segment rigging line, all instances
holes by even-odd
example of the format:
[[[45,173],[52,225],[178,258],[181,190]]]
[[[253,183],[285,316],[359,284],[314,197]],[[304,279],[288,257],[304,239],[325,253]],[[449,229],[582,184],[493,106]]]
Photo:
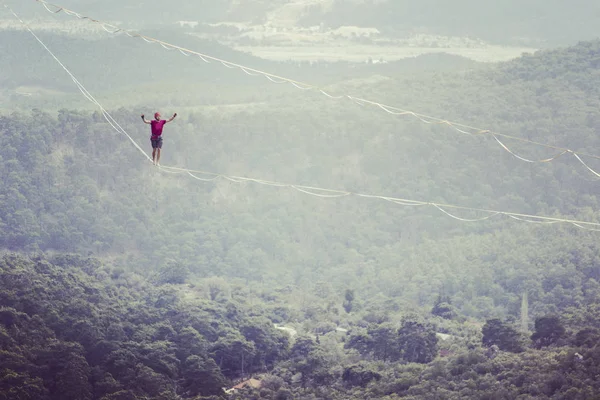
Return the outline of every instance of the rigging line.
[[[234,176],[234,178],[244,181],[252,182],[264,185],[278,187],[291,187],[291,185],[282,183],[268,181],[259,179]]]
[[[110,30],[108,29],[106,24],[101,24],[102,29],[109,33],[114,34],[118,33],[119,32],[123,30],[121,28],[117,28],[114,30]]]
[[[556,159],[570,151],[569,150],[565,150],[563,151],[559,154],[550,158],[538,160],[531,160],[520,156],[512,151],[502,142],[498,139],[496,135],[492,133],[492,137],[499,143],[501,147],[505,149],[505,150],[516,158],[522,161],[530,163],[547,163],[552,161]]]
[[[252,180],[253,179],[244,177],[229,175],[223,175],[225,178],[238,183],[252,181]]]
[[[584,230],[599,232],[600,232],[600,229],[587,228],[587,227],[582,226],[577,223],[570,223],[573,225]]]
[[[426,205],[436,207],[441,211],[456,219],[460,220],[462,219],[451,214],[441,208],[449,208],[494,214],[480,220],[488,219],[496,215],[504,215],[516,220],[532,223],[544,223],[548,224],[565,223],[592,230],[591,226],[600,228],[600,223],[581,221],[562,218],[541,216],[526,214],[503,211],[485,209],[422,201],[359,193],[333,189],[329,189],[310,186],[302,186],[242,177],[236,177],[230,180],[236,179],[240,182],[245,181],[252,181],[261,184],[282,187],[291,187],[304,193],[315,196],[332,198],[353,195],[359,197],[384,200],[401,205],[412,206]],[[169,168],[213,175],[217,174],[204,171],[197,171],[176,167],[169,167]],[[334,193],[333,195],[322,195],[311,192],[310,190],[315,190]],[[223,175],[219,176],[226,178],[233,178]],[[468,222],[470,220],[463,219]],[[537,219],[537,221],[530,219]]]
[[[294,189],[303,193],[318,197],[327,198],[336,198],[348,196],[352,193],[348,192],[342,193],[329,195],[314,193],[310,191],[304,189],[300,186],[293,185],[289,186]]]
[[[278,80],[268,75],[262,75],[264,76],[269,80],[274,83],[278,84],[287,83],[288,81],[284,79],[282,79]]]
[[[284,184],[280,184],[272,182],[255,179],[252,179],[252,181],[257,183],[260,184],[270,186],[283,188],[281,187],[290,187],[290,185]]]
[[[340,95],[338,96],[332,95],[328,93],[321,89],[318,90],[324,95],[332,99],[341,99],[345,97],[344,95]]]
[[[79,89],[83,96],[91,102],[94,103],[94,99],[89,96],[79,85],[77,81],[74,78],[73,81],[76,85],[78,89]]]
[[[42,3],[42,4],[47,11],[54,14],[58,13],[62,11],[62,8],[59,7],[56,11],[52,11],[45,3]]]
[[[65,71],[70,77],[84,95],[87,98],[95,104],[99,106],[105,118],[114,128],[113,122],[120,128],[120,132],[125,134],[136,147],[143,153],[146,158],[151,159],[128,134],[110,115],[76,78],[70,71],[44,43],[30,28],[11,8],[6,5],[4,5],[23,25],[44,48]]]
[[[313,196],[321,198],[331,199],[344,197],[349,196],[350,196],[350,193],[346,193],[337,195],[329,195],[319,194],[308,191],[305,190],[295,186],[291,186],[291,188],[300,192]]]
[[[63,12],[68,15],[73,15],[77,17],[78,19],[82,19],[83,17],[78,13],[70,10],[62,9]]]
[[[340,190],[323,188],[311,186],[301,185],[291,185],[290,183],[290,186],[294,186],[307,190],[317,191],[333,193],[335,195],[343,194],[344,195],[350,194],[352,193],[345,190]]]
[[[384,196],[372,195],[363,194],[357,193],[352,193],[355,195],[359,197],[385,200],[390,202],[402,205],[412,206],[416,206],[429,205],[427,202],[415,201],[414,200],[398,199]]]
[[[220,63],[229,68],[238,68],[260,74],[275,83],[283,83],[288,82],[301,89],[314,89],[323,92],[320,88],[314,85],[283,77],[264,71],[252,68],[204,54],[157,39],[137,33],[133,36],[138,37],[149,43],[154,42],[171,48],[176,49],[197,55],[207,62],[206,58]],[[459,132],[464,133],[470,133],[456,128],[462,128],[475,131],[478,133],[488,133],[526,143],[553,149],[562,151],[573,152],[573,150],[514,136],[494,132],[465,124],[450,121],[440,118],[410,111],[391,106],[384,105],[387,109],[397,111],[404,114],[399,115],[411,115],[427,124],[431,124],[435,121],[452,127]],[[380,107],[382,104],[377,102],[357,97],[349,96],[344,96],[359,104],[360,102]],[[49,5],[60,9],[66,12],[68,11],[79,16],[78,14],[61,6],[42,0],[35,0],[36,2]],[[582,155],[600,160],[600,156],[578,152]],[[93,22],[103,24],[99,21],[85,16],[81,18],[87,19]],[[324,92],[327,97],[333,97]],[[107,26],[115,26],[110,24],[106,23]],[[127,30],[121,30],[127,33]]]
[[[221,175],[223,178],[235,183],[241,183],[247,181],[244,179],[238,179],[225,175]]]
[[[293,86],[301,90],[309,90],[314,88],[311,86],[304,86],[299,84],[295,82],[290,82]]]
[[[473,219],[467,219],[456,216],[443,209],[443,208],[434,203],[429,204],[436,208],[443,213],[454,219],[464,222],[478,222],[486,220],[498,215],[503,214],[500,212],[494,212],[489,215],[485,217]]]
[[[182,174],[185,172],[179,171],[171,171],[167,168],[162,167],[160,164],[157,165],[160,171],[171,174]]]
[[[282,183],[271,181],[263,181],[258,179],[235,177],[230,177],[226,175],[211,173],[176,167],[161,167],[161,171],[167,169],[191,173],[203,173],[215,176],[219,176],[236,182],[251,181],[259,183],[288,186],[307,194],[320,197],[339,197],[353,195],[367,198],[378,199],[400,203],[409,203],[412,205],[427,205],[436,207],[439,209],[442,207],[463,210],[468,210],[493,214],[496,213],[508,216],[514,219],[526,222],[567,223],[580,228],[590,230],[594,228],[600,228],[600,223],[575,220],[565,218],[549,217],[518,213],[485,209],[454,205],[421,201],[385,196],[379,196],[310,186],[288,185]],[[92,102],[100,107],[105,117],[112,127],[119,132],[124,133],[142,154],[149,160],[150,158],[133,139],[114,119],[62,63],[16,13],[6,5],[4,5],[26,28],[49,53],[69,75],[83,93],[87,93]],[[324,195],[311,192],[310,190],[335,193],[330,195]],[[532,222],[531,218],[537,220]],[[114,122],[116,126],[111,123]]]
[[[154,38],[136,33],[134,36],[142,38],[147,42],[154,42],[164,46],[167,46],[173,49],[178,49],[204,57],[204,58],[219,62],[226,66],[235,68],[236,67],[241,69],[244,68],[249,71],[255,72],[268,77],[279,79],[283,81],[300,85],[312,88],[316,88],[316,86],[280,76],[264,71],[256,69],[222,59],[204,54],[179,46]],[[37,2],[43,4],[47,4],[65,11],[75,12],[64,7],[42,0],[34,0]],[[84,16],[84,18],[96,23],[101,23],[103,22]],[[108,23],[104,25],[118,27]],[[127,29],[122,31],[127,32]]]
[[[569,223],[571,224],[576,223],[593,226],[600,227],[600,223],[579,221],[564,218],[550,217],[527,214],[503,211],[470,207],[447,204],[435,203],[440,207],[474,211],[492,213],[498,212],[499,213],[510,217],[514,219],[526,222],[536,222],[531,220],[527,221],[525,218],[540,220],[538,221],[542,222],[546,221],[556,223],[560,222],[565,223]],[[434,203],[427,203],[431,205]]]
[[[261,74],[249,72],[246,68],[240,68],[243,72],[250,76],[257,76],[261,75]]]
[[[456,131],[457,131],[464,134],[470,135],[479,134],[477,133],[482,133],[483,131],[482,132],[478,132],[474,133],[463,130],[457,127],[452,124],[447,125],[449,126]]]
[[[587,165],[580,157],[577,153],[571,152],[576,159],[586,168],[592,173],[598,177],[600,177],[600,174]]]
[[[403,202],[395,200],[387,199],[385,199],[385,200],[393,203],[396,204],[404,206],[426,206],[430,204],[423,202],[414,203],[416,202]]]
[[[559,222],[561,221],[539,221],[533,220],[517,217],[513,215],[508,214],[506,215],[513,219],[524,222],[538,224],[554,224]]]
[[[195,179],[202,181],[207,182],[213,181],[221,177],[218,175],[215,176],[211,178],[201,178],[193,174],[188,171],[188,175],[189,175]]]
[[[386,112],[390,114],[400,116],[405,115],[409,115],[413,114],[411,112],[399,111],[394,111],[388,106],[381,104],[377,104],[377,106]]]

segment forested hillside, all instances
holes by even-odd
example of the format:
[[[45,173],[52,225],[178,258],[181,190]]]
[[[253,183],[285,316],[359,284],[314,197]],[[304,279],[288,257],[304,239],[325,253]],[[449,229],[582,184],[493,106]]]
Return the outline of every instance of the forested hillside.
[[[457,261],[476,248],[476,259],[488,260],[487,252],[504,254],[505,244],[521,236],[536,249],[544,249],[555,239],[558,245],[594,248],[595,234],[566,227],[540,228],[498,218],[478,224],[459,223],[431,209],[413,209],[380,202],[350,198],[326,200],[291,191],[223,180],[202,184],[188,176],[166,175],[149,167],[127,140],[111,130],[100,115],[62,110],[57,117],[37,111],[2,117],[2,130],[8,144],[1,149],[4,165],[2,246],[11,249],[81,251],[118,258],[136,256],[127,263],[154,267],[174,258],[198,273],[243,277],[255,281],[275,280],[311,286],[310,277],[325,276],[338,290],[359,284],[368,293],[381,291],[379,285],[392,285],[388,293],[402,293],[401,298],[414,301],[413,290],[399,289],[411,284],[382,277],[413,269],[416,281],[423,279],[439,289],[453,275],[452,294],[464,297],[464,289],[474,274],[438,260],[439,280],[424,279],[436,270],[418,267],[433,255],[426,237],[435,240],[434,249],[454,246]],[[222,114],[197,112],[181,116],[168,130],[164,164],[271,180],[484,208],[596,220],[596,186],[588,172],[571,157],[548,164],[529,165],[515,159],[491,140],[461,135],[445,127],[425,125],[409,117],[397,118],[378,111],[301,92],[276,104],[268,102],[251,112],[233,110]],[[587,86],[566,85],[567,79],[584,82],[597,80],[596,41],[559,52],[542,53],[469,76],[444,74],[420,81],[392,77],[362,88],[366,95],[401,105],[409,99],[416,109],[482,125],[494,129],[592,153],[596,141],[598,100]],[[146,147],[146,126],[140,123],[138,111],[121,109],[112,115]],[[554,70],[540,80],[528,78],[524,70],[534,72],[538,63]],[[466,235],[476,241],[492,240],[493,249],[467,244]],[[515,150],[535,158],[537,149],[513,144]],[[580,69],[577,75],[563,65],[575,56]],[[435,298],[436,290],[422,289],[425,304]],[[519,257],[538,265],[531,252],[519,252]],[[519,296],[521,291],[506,286],[503,290]],[[433,260],[446,250],[434,250]],[[356,274],[341,273],[356,267]]]
[[[329,303],[331,318],[314,327],[315,308],[301,311],[277,300],[290,289],[267,290],[225,279],[189,279],[178,264],[169,265],[149,279],[85,257],[60,255],[51,258],[5,255],[0,262],[0,399],[83,400],[271,399],[432,399],[489,398],[592,399],[600,389],[598,343],[598,286],[591,313],[550,314],[537,318],[530,338],[517,330],[515,324],[491,318],[483,324],[463,320],[446,296],[438,296],[429,317],[409,313],[405,307],[379,305],[368,310],[354,310],[354,291],[346,291],[343,307]],[[224,393],[232,384],[253,375],[256,385]],[[298,336],[293,328],[276,329],[272,321],[314,328]],[[348,330],[336,328],[336,321],[344,321]]]
[[[74,38],[54,33],[41,33],[40,37],[71,70],[92,90],[115,90],[119,87],[134,82],[139,85],[168,80],[190,80],[201,83],[214,80],[216,76],[241,84],[253,82],[236,73],[231,73],[220,64],[206,64],[198,59],[191,60],[178,53],[169,52],[155,44],[151,45],[137,39],[130,38],[124,35],[105,35],[93,40]],[[0,61],[2,68],[6,73],[1,78],[4,85],[11,87],[22,85],[39,85],[68,90],[74,89],[71,81],[55,78],[65,72],[54,62],[50,56],[37,49],[39,45],[27,31],[0,31],[0,48],[5,55]],[[252,64],[260,68],[270,63],[230,49],[217,43],[199,39],[183,34],[163,30],[160,34],[162,40],[175,42],[182,47],[187,47],[235,62]],[[157,31],[147,30],[142,33],[149,36],[157,36]],[[41,59],[45,62],[34,62]]]
[[[72,256],[58,256],[50,260],[41,258],[27,259],[7,255],[0,263],[1,300],[0,317],[0,335],[1,339],[0,398],[8,400],[25,399],[45,400],[49,399],[74,400],[97,399],[173,399],[222,394],[232,376],[269,369],[287,353],[289,340],[285,334],[277,330],[262,312],[247,305],[246,289],[231,286],[231,297],[225,297],[208,282],[200,287],[191,286],[179,287],[168,282],[179,283],[163,274],[150,281],[122,270],[103,266],[96,260]]]
[[[290,85],[276,85],[261,76],[249,76],[238,69],[230,69],[217,62],[207,63],[196,57],[186,57],[178,52],[165,50],[160,46],[122,35],[104,35],[92,41],[53,33],[40,33],[40,37],[72,72],[108,107],[147,105],[160,102],[195,110],[208,105],[245,104],[267,101],[277,103],[282,95],[288,95],[297,91]],[[27,31],[0,31],[0,52],[5,55],[0,59],[0,69],[5,72],[0,77],[0,110],[41,108],[48,111],[63,108],[92,108],[92,105],[83,103],[79,91],[65,75],[64,71],[39,45]],[[461,68],[479,68],[473,61],[450,55],[425,56],[387,64],[367,65],[344,63],[310,65],[306,63],[271,62],[238,52],[214,42],[163,29],[160,33],[144,29],[143,34],[173,43],[206,54],[282,76],[292,76],[297,80],[317,85],[330,85],[374,74],[390,74],[394,73],[421,74],[425,71],[451,71]]]
[[[322,198],[294,190],[222,178],[203,183],[186,174],[170,174],[149,164],[124,135],[114,132],[100,113],[70,109],[49,112],[37,109],[5,112],[0,117],[2,184],[0,188],[0,247],[8,253],[1,263],[0,360],[0,399],[180,399],[222,395],[221,389],[251,376],[262,379],[263,388],[238,392],[238,398],[293,399],[427,399],[490,398],[590,399],[598,392],[598,306],[600,299],[600,251],[598,233],[563,224],[539,225],[498,216],[478,223],[459,222],[433,208],[407,206],[360,197]],[[328,98],[317,92],[285,88],[261,80],[240,88],[245,75],[222,75],[211,69],[196,85],[222,102],[198,105],[185,97],[192,87],[171,88],[170,75],[198,73],[161,60],[152,72],[163,89],[160,103],[112,89],[132,76],[104,74],[89,86],[109,99],[111,92],[137,99],[130,106],[109,110],[114,118],[147,151],[149,132],[138,115],[160,109],[165,116],[178,111],[179,117],[165,128],[163,164],[225,174],[364,193],[598,222],[597,179],[569,154],[550,163],[530,164],[514,158],[487,135],[466,136],[444,125],[427,125],[409,116],[391,116],[380,109]],[[600,124],[600,42],[594,41],[568,48],[538,53],[495,66],[407,74],[406,69],[361,70],[337,77],[328,88],[332,93],[351,93],[420,112],[595,155]],[[506,140],[511,149],[530,158],[549,157],[547,150]],[[32,84],[16,65],[11,70],[20,85]],[[312,70],[318,82],[333,74],[325,68]],[[274,323],[298,332],[288,338]],[[478,218],[481,214],[460,211],[458,218]],[[57,68],[59,86],[70,82]],[[598,170],[600,165],[589,157],[585,160]]]

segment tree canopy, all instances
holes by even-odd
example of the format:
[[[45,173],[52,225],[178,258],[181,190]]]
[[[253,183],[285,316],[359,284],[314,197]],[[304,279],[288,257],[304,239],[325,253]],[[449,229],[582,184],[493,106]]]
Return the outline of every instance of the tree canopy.
[[[65,98],[51,96],[30,100],[40,108],[3,113],[0,118],[2,182],[0,194],[0,300],[0,399],[178,400],[224,398],[224,390],[254,376],[263,386],[236,388],[230,398],[299,399],[496,398],[587,399],[599,392],[600,250],[596,233],[565,225],[541,225],[499,218],[472,224],[455,220],[437,211],[354,197],[327,199],[248,181],[218,179],[204,183],[183,174],[167,174],[146,162],[127,139],[113,131],[98,112],[54,107]],[[225,174],[492,209],[598,221],[597,185],[588,171],[573,158],[537,164],[519,162],[486,135],[469,136],[406,117],[389,116],[372,109],[302,93],[256,91],[257,84],[241,89],[229,81],[217,92],[208,79],[194,83],[220,101],[217,105],[190,106],[166,131],[163,163]],[[498,65],[406,75],[405,63],[376,70],[379,76],[360,68],[346,76],[349,65],[333,65],[312,70],[321,79],[338,74],[333,88],[342,92],[356,91],[390,104],[410,104],[413,109],[525,138],[594,154],[600,127],[598,40],[563,49],[541,52]],[[138,106],[111,109],[111,114],[147,151],[149,131],[139,120]],[[521,155],[544,158],[546,150],[514,141],[509,146]],[[161,107],[185,107],[172,92],[166,91]],[[246,104],[235,104],[237,90],[244,92]],[[457,218],[477,218],[464,211]]]

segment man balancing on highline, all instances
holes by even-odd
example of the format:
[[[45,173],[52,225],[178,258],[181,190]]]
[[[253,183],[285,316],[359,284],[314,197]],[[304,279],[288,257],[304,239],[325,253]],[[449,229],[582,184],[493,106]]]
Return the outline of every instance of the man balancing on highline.
[[[144,123],[151,125],[151,144],[153,149],[152,154],[153,165],[159,165],[160,156],[162,145],[162,134],[163,128],[165,124],[174,120],[178,113],[174,113],[170,119],[166,120],[161,120],[161,116],[159,112],[154,113],[154,120],[150,121],[146,120],[144,115],[142,113],[141,117]]]

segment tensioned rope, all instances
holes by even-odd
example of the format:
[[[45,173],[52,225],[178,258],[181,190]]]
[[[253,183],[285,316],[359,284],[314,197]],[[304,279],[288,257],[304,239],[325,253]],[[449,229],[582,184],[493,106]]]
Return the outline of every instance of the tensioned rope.
[[[322,198],[336,198],[348,196],[354,196],[364,198],[382,200],[405,206],[429,206],[437,209],[450,217],[463,222],[473,222],[486,220],[496,216],[505,216],[509,218],[529,223],[542,224],[550,224],[563,223],[570,224],[581,229],[593,231],[600,231],[600,223],[526,214],[461,206],[425,201],[414,200],[385,196],[366,194],[348,191],[285,183],[254,178],[243,177],[177,167],[159,166],[161,171],[174,174],[184,173],[198,180],[205,181],[213,181],[220,178],[237,183],[251,182],[263,185],[284,188],[290,188],[306,194]],[[58,58],[16,13],[8,6],[4,5],[24,26],[64,70],[71,78],[83,95],[90,101],[99,107],[104,117],[114,130],[125,135],[149,162],[151,159],[135,141],[118,123],[110,114],[87,90]],[[473,219],[462,218],[450,213],[447,209],[471,211],[486,214],[484,217]],[[207,178],[196,176],[199,174],[207,176]]]
[[[41,3],[48,12],[55,14],[60,12],[98,24],[107,32],[114,34],[121,32],[133,38],[140,38],[148,43],[156,43],[168,50],[177,50],[185,56],[195,55],[207,63],[213,61],[221,64],[225,67],[232,69],[236,68],[251,76],[262,76],[274,83],[288,83],[301,90],[312,90],[317,91],[331,99],[347,99],[362,106],[367,105],[376,107],[390,114],[400,116],[411,116],[426,124],[433,124],[446,125],[459,132],[469,135],[476,135],[483,134],[491,136],[503,149],[517,159],[529,163],[549,163],[566,154],[570,154],[589,171],[600,179],[600,173],[591,168],[581,157],[583,156],[600,160],[600,156],[578,152],[568,148],[552,145],[476,127],[451,121],[441,118],[427,115],[350,95],[334,95],[317,86],[281,76],[228,61],[179,46],[112,25],[78,13],[67,8],[42,0],[34,0]],[[548,158],[533,160],[519,155],[498,138],[500,137],[559,151],[556,155]]]

